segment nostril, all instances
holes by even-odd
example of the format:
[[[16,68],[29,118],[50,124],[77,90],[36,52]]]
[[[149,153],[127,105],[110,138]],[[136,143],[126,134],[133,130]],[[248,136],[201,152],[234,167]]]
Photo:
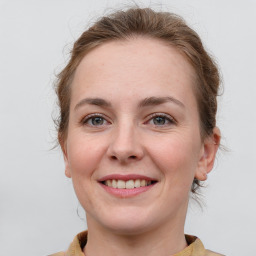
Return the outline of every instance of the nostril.
[[[115,160],[125,161],[130,160],[134,160],[138,159],[138,156],[134,155],[127,156],[117,155],[114,154],[110,156],[111,161],[112,160],[113,160],[117,161]]]

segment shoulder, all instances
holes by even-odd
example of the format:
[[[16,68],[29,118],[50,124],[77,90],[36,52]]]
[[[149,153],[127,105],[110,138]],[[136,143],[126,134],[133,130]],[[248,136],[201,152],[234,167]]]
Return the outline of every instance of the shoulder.
[[[206,252],[205,256],[225,256],[225,255],[213,252],[214,251],[206,250]]]
[[[186,239],[189,245],[193,247],[193,251],[191,255],[192,256],[225,256],[225,255],[218,253],[214,252],[210,250],[205,249],[205,248],[202,242],[198,237],[194,236],[190,236],[186,235]]]
[[[87,231],[83,231],[76,236],[75,237],[73,241],[70,245],[67,251],[65,252],[60,252],[49,255],[47,256],[70,256],[75,255],[84,256],[83,251],[82,253],[82,248],[84,247],[87,242],[87,236],[88,232]]]
[[[47,256],[65,256],[65,253],[63,252],[59,252],[57,253],[55,253]]]

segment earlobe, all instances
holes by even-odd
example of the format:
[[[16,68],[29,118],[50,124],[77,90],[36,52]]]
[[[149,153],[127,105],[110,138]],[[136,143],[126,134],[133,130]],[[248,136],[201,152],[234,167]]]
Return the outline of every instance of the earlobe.
[[[207,180],[207,173],[208,175],[207,168],[207,162],[204,156],[203,155],[198,164],[198,166],[195,174],[195,178],[201,181],[203,181]]]
[[[211,136],[210,136],[205,139],[200,158],[198,163],[198,167],[196,172],[194,177],[201,181],[205,181],[207,179],[207,175],[212,169],[214,165],[214,163],[219,146],[221,137],[219,128],[215,127]]]
[[[62,151],[64,159],[65,169],[65,173],[66,177],[71,178],[71,174],[70,169],[68,158],[67,149],[66,143],[62,143],[61,146]]]
[[[65,173],[66,177],[71,178],[71,174],[69,169],[67,168],[65,168]]]

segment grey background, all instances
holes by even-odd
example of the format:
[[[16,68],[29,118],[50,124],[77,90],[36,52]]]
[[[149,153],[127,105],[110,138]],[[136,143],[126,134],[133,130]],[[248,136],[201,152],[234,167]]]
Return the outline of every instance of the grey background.
[[[28,1],[0,0],[0,179],[0,255],[24,255],[28,256],[45,255],[65,249],[76,234],[86,228],[83,212],[74,194],[71,181],[64,176],[64,166],[60,150],[49,150],[53,145],[56,134],[51,116],[56,114],[55,96],[52,86],[55,74],[63,67],[68,57],[68,52],[74,41],[95,16],[100,16],[110,8],[119,8],[122,1],[102,1],[62,0]],[[256,68],[256,1],[252,0],[239,1],[235,0],[173,0],[161,1],[163,9],[181,14],[200,35],[206,46],[214,55],[222,71],[225,90],[219,101],[218,123],[223,135],[222,143],[230,149],[229,153],[220,152],[214,170],[209,176],[207,188],[203,190],[205,205],[203,211],[191,200],[185,231],[198,236],[202,239],[206,247],[232,256],[251,255],[255,254],[254,241],[256,225],[255,187],[256,171],[255,159],[256,129],[256,80],[255,76]],[[158,1],[139,1],[145,6],[162,8]],[[77,208],[81,218],[77,217]],[[124,3],[131,4],[131,0]]]

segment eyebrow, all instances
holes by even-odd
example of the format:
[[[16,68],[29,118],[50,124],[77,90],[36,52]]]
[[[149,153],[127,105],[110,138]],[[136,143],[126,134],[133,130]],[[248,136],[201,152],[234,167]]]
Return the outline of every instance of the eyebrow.
[[[94,105],[102,107],[111,107],[111,103],[101,98],[86,98],[82,99],[75,107],[74,110],[76,110],[80,107],[87,104],[92,105]]]
[[[177,99],[173,97],[167,96],[169,97],[152,97],[146,98],[139,103],[139,107],[155,106],[158,105],[163,104],[167,102],[170,102],[175,104],[183,108],[186,106],[183,103]]]
[[[155,106],[163,104],[167,102],[170,102],[175,104],[183,108],[186,106],[180,101],[173,97],[167,96],[169,97],[149,97],[144,99],[138,104],[139,108],[141,108],[151,106]],[[84,98],[75,106],[74,110],[76,110],[86,104],[98,106],[103,107],[111,107],[111,103],[101,98]]]

